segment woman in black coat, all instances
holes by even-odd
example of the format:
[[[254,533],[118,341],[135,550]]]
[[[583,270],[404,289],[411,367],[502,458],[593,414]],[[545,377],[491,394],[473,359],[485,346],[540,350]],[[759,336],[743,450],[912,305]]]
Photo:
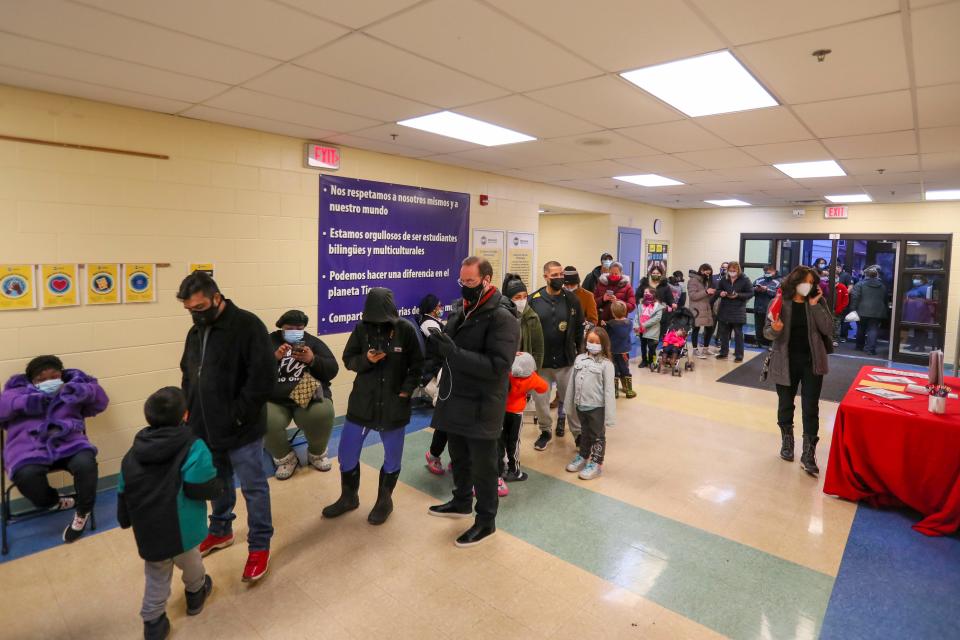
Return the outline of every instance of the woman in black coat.
[[[323,510],[323,516],[329,518],[337,517],[360,506],[358,495],[360,477],[359,460],[364,441],[370,431],[378,431],[384,446],[385,458],[381,469],[377,502],[368,517],[368,522],[377,525],[384,523],[392,511],[392,492],[396,485],[400,470],[405,429],[411,418],[410,396],[418,384],[423,363],[423,357],[414,325],[400,318],[390,289],[375,287],[368,292],[361,322],[356,325],[349,338],[343,354],[343,361],[347,369],[356,372],[338,452],[342,487],[340,499]]]
[[[720,352],[716,357],[720,359],[727,359],[729,354],[729,345],[731,330],[735,338],[735,362],[743,362],[744,346],[743,327],[746,322],[746,303],[754,294],[753,285],[749,278],[743,274],[739,262],[731,261],[728,265],[725,277],[720,280],[717,287],[719,303],[719,307],[717,317],[719,325],[718,333],[720,341]]]

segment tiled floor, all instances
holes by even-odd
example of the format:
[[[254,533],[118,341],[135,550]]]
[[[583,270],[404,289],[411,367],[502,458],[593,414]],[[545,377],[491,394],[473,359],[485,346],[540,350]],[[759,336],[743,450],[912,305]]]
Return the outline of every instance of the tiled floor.
[[[619,400],[618,425],[608,433],[608,453],[603,478],[585,483],[562,469],[575,450],[569,436],[540,453],[531,449],[536,427],[526,424],[522,461],[531,478],[511,486],[511,495],[502,500],[498,535],[484,546],[462,551],[451,544],[466,524],[428,517],[426,507],[449,494],[450,478],[429,476],[422,463],[430,432],[409,433],[394,515],[384,527],[370,527],[364,519],[375,495],[376,472],[383,455],[379,445],[364,450],[361,509],[333,522],[320,519],[320,509],[339,495],[338,474],[301,471],[287,483],[271,482],[276,533],[270,574],[259,584],[248,586],[239,581],[246,551],[242,544],[210,556],[205,563],[215,582],[214,595],[203,615],[187,619],[178,578],[168,610],[176,638],[462,638],[466,639],[713,638],[817,638],[829,606],[838,611],[849,604],[830,601],[857,507],[823,496],[820,481],[803,474],[798,464],[779,461],[773,393],[713,382],[735,364],[706,360],[681,378],[635,371],[636,400]],[[114,528],[0,566],[0,638],[136,638],[141,632],[138,610],[143,570],[130,532]],[[820,458],[825,465],[835,405],[823,402]],[[236,533],[245,531],[241,513]]]

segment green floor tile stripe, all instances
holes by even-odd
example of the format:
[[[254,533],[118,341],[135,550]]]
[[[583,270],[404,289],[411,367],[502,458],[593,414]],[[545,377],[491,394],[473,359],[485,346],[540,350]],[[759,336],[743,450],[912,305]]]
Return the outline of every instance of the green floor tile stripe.
[[[756,549],[605,496],[583,487],[527,469],[529,481],[514,485],[509,497],[502,500],[497,527],[562,559],[731,638],[770,638],[817,637],[835,578]],[[441,500],[449,499],[452,484],[450,478],[433,476],[424,469],[423,452],[429,447],[430,431],[407,435],[401,481]],[[366,448],[361,456],[365,463],[378,468],[383,460],[382,445]]]

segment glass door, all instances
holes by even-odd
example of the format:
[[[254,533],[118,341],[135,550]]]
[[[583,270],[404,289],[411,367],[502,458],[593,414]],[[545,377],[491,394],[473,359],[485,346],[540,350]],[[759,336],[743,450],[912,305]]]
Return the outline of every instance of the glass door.
[[[899,359],[921,363],[926,362],[931,351],[943,348],[946,323],[947,289],[950,243],[946,240],[905,240],[906,248],[900,276],[901,285],[897,299],[897,314],[894,338],[894,357]]]
[[[743,239],[741,250],[741,265],[744,273],[753,282],[763,275],[764,269],[767,265],[775,264],[775,254],[778,242],[772,238],[767,239]],[[757,330],[754,304],[756,298],[751,298],[747,303],[747,323],[744,328],[744,332],[747,339],[751,339],[756,343]]]

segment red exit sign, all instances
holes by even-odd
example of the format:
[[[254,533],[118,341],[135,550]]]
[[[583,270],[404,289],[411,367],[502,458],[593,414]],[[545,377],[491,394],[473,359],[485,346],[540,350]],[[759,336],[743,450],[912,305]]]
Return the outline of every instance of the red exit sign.
[[[341,153],[338,148],[321,144],[313,143],[307,143],[305,146],[305,167],[332,170],[340,169]]]
[[[824,218],[829,219],[848,219],[848,206],[830,206],[825,208]]]

